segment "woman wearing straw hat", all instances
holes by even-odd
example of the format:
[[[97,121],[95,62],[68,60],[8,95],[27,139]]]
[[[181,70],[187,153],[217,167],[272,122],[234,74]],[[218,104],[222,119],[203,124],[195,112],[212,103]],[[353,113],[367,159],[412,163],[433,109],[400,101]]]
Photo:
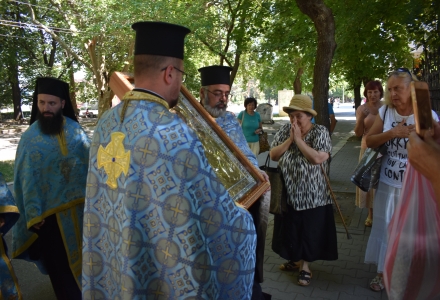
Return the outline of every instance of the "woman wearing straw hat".
[[[282,108],[290,116],[290,123],[282,126],[275,136],[271,147],[270,154],[271,160],[278,161],[285,186],[285,190],[282,201],[287,202],[287,211],[275,216],[274,232],[272,248],[275,252],[288,261],[279,267],[283,270],[290,270],[299,266],[298,284],[304,286],[310,285],[312,274],[308,263],[317,260],[334,260],[338,259],[336,231],[333,213],[332,202],[320,164],[328,173],[329,165],[329,157],[331,150],[331,140],[327,128],[321,125],[311,124],[311,119],[318,114],[312,108],[312,101],[309,96],[297,94],[293,97],[289,106]],[[298,266],[295,262],[299,262]]]

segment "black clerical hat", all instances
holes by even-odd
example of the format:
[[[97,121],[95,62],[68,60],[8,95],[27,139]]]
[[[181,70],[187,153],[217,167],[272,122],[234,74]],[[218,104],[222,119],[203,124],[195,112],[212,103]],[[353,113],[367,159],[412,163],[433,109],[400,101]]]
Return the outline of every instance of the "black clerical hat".
[[[63,110],[63,115],[72,119],[73,120],[78,122],[71,102],[69,90],[69,84],[56,78],[50,77],[38,77],[36,83],[35,90],[33,96],[33,102],[31,115],[30,124],[34,123],[37,119],[38,107],[38,94],[47,94],[59,97],[61,100],[65,100],[65,104]]]
[[[65,99],[67,94],[68,96],[69,94],[69,84],[63,81],[56,78],[50,77],[41,77],[36,79],[36,90],[37,94],[48,94],[56,96],[62,98],[60,99]]]
[[[137,22],[132,25],[132,28],[136,31],[135,46],[135,55],[143,54],[173,57],[183,59],[184,55],[184,38],[190,31],[188,28],[178,25],[162,22]]]
[[[197,70],[201,73],[201,84],[202,86],[206,86],[218,84],[225,84],[230,85],[230,73],[232,69],[231,67],[225,66],[207,66],[209,67],[204,67]]]

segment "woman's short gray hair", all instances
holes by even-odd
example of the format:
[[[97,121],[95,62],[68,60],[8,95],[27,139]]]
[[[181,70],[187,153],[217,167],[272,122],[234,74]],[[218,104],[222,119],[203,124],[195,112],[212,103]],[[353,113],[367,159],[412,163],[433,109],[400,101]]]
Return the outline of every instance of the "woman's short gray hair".
[[[386,106],[387,104],[390,108],[394,107],[391,100],[391,96],[389,91],[388,90],[388,80],[392,77],[398,77],[403,79],[406,86],[410,86],[411,81],[418,81],[417,77],[415,75],[405,71],[400,71],[396,70],[398,71],[394,71],[389,74],[386,86],[384,93],[384,102]]]

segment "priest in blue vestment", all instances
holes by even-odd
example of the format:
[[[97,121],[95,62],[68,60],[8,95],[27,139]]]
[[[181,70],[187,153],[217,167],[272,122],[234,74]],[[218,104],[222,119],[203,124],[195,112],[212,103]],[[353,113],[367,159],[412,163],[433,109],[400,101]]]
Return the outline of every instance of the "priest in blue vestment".
[[[83,262],[83,299],[250,299],[254,273],[256,237],[252,218],[248,212],[235,204],[207,161],[204,150],[194,131],[175,114],[168,111],[178,103],[181,84],[185,74],[183,70],[184,38],[190,32],[186,27],[160,22],[137,22],[131,27],[136,31],[134,65],[135,89],[125,95],[120,103],[102,116],[94,133],[91,150],[84,217]]]
[[[214,118],[216,122],[228,136],[238,147],[251,163],[259,170],[258,162],[256,157],[249,147],[242,130],[242,128],[234,114],[226,110],[229,100],[231,87],[230,76],[231,68],[227,66],[220,66],[214,65],[201,68],[199,70],[201,77],[200,102],[209,114]],[[261,291],[260,283],[264,281],[263,274],[264,253],[270,201],[270,189],[258,199],[248,210],[252,215],[257,235],[257,240],[255,274],[252,300],[266,299],[269,295]],[[267,174],[263,171],[260,171],[265,179],[269,181]]]
[[[22,296],[19,288],[17,279],[8,256],[8,249],[4,237],[15,223],[19,217],[19,212],[11,192],[8,187],[2,174],[0,172],[0,299],[21,300]]]
[[[37,78],[29,128],[23,133],[17,149],[14,174],[14,189],[15,199],[20,213],[20,217],[13,229],[13,257],[35,262],[42,272],[49,275],[57,299],[81,299],[81,252],[83,214],[90,142],[85,132],[77,121],[69,95],[69,85],[63,81],[50,77]]]

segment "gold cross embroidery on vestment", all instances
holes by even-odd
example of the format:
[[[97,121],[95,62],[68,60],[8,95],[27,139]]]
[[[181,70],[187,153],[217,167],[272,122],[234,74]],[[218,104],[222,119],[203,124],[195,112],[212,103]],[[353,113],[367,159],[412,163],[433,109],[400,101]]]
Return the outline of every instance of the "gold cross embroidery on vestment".
[[[111,135],[111,142],[107,145],[105,149],[102,145],[100,145],[97,156],[98,169],[103,167],[105,172],[107,173],[108,178],[106,182],[109,187],[113,189],[117,189],[117,179],[123,172],[126,176],[129,170],[130,162],[130,156],[131,152],[130,150],[126,151],[122,142],[126,135],[121,132],[113,132]]]

